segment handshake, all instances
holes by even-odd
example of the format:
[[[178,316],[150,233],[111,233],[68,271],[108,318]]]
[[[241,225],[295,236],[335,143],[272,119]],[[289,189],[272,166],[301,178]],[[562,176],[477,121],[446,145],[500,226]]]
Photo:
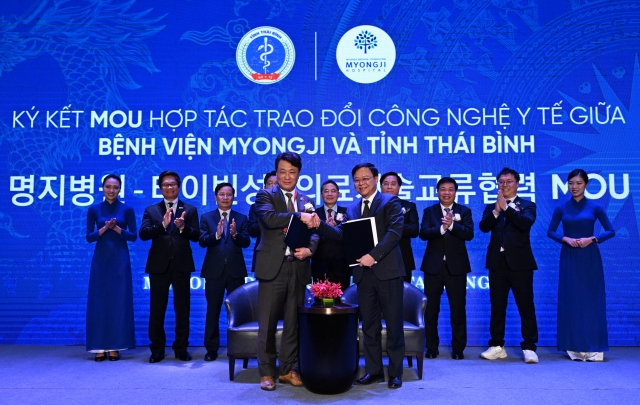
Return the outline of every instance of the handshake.
[[[300,218],[303,223],[310,229],[315,229],[319,227],[321,222],[320,218],[318,216],[315,212],[311,213],[301,212],[300,214]],[[332,217],[331,219],[327,221],[327,223],[333,226],[335,226],[335,222]],[[332,225],[330,221],[334,221]]]

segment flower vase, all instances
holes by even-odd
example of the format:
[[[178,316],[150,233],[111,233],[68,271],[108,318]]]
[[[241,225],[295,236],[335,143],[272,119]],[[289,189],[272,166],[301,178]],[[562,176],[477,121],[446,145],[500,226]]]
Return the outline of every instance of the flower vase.
[[[323,307],[328,308],[333,307],[335,302],[335,299],[333,298],[323,298],[321,299]]]

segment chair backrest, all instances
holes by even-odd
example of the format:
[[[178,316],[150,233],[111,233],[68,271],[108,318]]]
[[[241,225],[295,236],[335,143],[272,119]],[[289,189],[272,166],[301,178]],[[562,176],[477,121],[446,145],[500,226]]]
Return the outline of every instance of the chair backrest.
[[[403,301],[403,313],[404,321],[410,322],[418,326],[424,326],[424,311],[425,313],[427,299],[423,292],[411,284],[404,282]],[[345,290],[341,298],[343,303],[352,304],[358,304],[357,284],[353,284]]]
[[[225,300],[225,306],[227,311],[228,327],[236,327],[250,322],[254,322],[258,320],[258,289],[259,281],[256,280],[245,284],[239,287],[229,294]],[[305,291],[305,303],[313,303],[313,298],[308,287]],[[283,313],[279,319],[283,319]]]

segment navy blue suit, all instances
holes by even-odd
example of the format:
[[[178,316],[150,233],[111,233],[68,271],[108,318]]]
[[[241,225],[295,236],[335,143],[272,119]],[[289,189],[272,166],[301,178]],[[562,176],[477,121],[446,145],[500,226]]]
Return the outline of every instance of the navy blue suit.
[[[523,340],[521,344],[521,349],[535,351],[538,338],[538,330],[535,312],[533,289],[533,271],[538,269],[531,248],[530,231],[536,219],[536,206],[533,202],[516,197],[507,209],[500,212],[497,218],[493,214],[494,204],[487,205],[479,225],[481,232],[492,232],[486,256],[486,267],[489,271],[489,276],[491,307],[490,331],[491,335],[490,346],[504,346],[506,315],[509,291],[512,290],[521,318],[521,328]]]
[[[260,229],[258,217],[257,205],[255,203],[250,206],[248,217],[248,230],[249,236],[256,239],[253,250],[252,261],[252,269],[251,271],[255,273],[256,260],[256,249],[260,242]]]
[[[205,294],[207,301],[207,308],[204,338],[204,344],[208,352],[217,352],[220,345],[219,318],[225,292],[229,294],[238,287],[244,284],[247,272],[242,249],[250,246],[250,238],[248,232],[248,218],[244,215],[230,210],[225,233],[217,240],[216,235],[217,227],[221,217],[219,208],[202,215],[200,222],[200,237],[199,242],[200,246],[207,249],[203,263],[200,277],[205,279]],[[232,237],[228,229],[233,220],[236,225],[236,237]]]
[[[145,272],[149,274],[150,284],[150,313],[148,334],[151,342],[150,348],[153,353],[164,353],[166,342],[166,335],[164,329],[165,314],[168,302],[169,286],[173,287],[175,318],[176,316],[175,339],[172,347],[175,352],[182,352],[188,348],[190,303],[190,278],[195,269],[190,242],[197,242],[199,237],[198,213],[195,207],[178,199],[175,215],[176,219],[185,213],[185,225],[182,233],[172,222],[166,230],[163,225],[164,214],[168,211],[163,199],[157,204],[153,204],[145,209],[139,234],[141,241],[153,240],[148,255]]]
[[[313,279],[327,279],[332,282],[340,283],[343,291],[350,285],[350,281],[352,270],[347,263],[344,245],[344,243],[324,238],[321,238],[318,244],[317,251],[314,253],[311,264]],[[321,220],[326,221],[326,216],[325,207],[322,206],[316,209],[316,213]],[[346,207],[333,206],[335,211],[332,214],[334,218],[338,212],[343,215],[346,220]]]
[[[410,284],[412,280],[412,271],[416,268],[414,256],[411,243],[411,239],[418,237],[420,222],[416,204],[410,201],[400,200],[401,205],[404,212],[404,224],[402,236],[399,244],[405,268],[406,275],[403,279]]]
[[[424,209],[420,238],[427,241],[427,245],[421,268],[424,273],[424,290],[427,297],[427,305],[425,313],[426,333],[426,346],[430,353],[437,353],[439,344],[438,326],[441,298],[445,287],[450,309],[450,320],[452,331],[452,350],[457,353],[462,353],[466,347],[467,339],[466,314],[466,274],[471,272],[470,262],[465,242],[472,240],[474,236],[474,225],[471,210],[465,206],[455,203],[451,206],[454,216],[459,214],[460,220],[452,222],[452,229],[442,234],[441,230],[444,214],[441,204],[438,203]]]
[[[381,336],[381,312],[384,317],[388,336],[387,341],[387,351],[389,358],[388,372],[389,378],[402,378],[405,349],[403,322],[403,295],[405,270],[399,244],[403,231],[404,219],[399,198],[393,195],[377,192],[371,204],[369,217],[374,217],[377,229],[378,243],[369,253],[377,262],[371,267],[354,266],[353,279],[358,286],[358,297],[362,319],[364,339],[365,370],[368,374],[379,375],[384,373],[382,359]],[[320,236],[336,240],[342,240],[342,231],[340,226],[333,228],[322,221],[317,231]],[[347,208],[347,218],[352,219],[361,218],[362,202],[358,201]]]

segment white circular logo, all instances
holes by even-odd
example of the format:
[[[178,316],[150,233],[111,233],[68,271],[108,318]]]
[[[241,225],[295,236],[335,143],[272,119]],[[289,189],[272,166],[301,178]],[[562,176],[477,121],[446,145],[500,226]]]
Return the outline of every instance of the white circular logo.
[[[295,59],[295,49],[293,43],[287,35],[282,31],[273,27],[264,26],[256,28],[246,33],[239,42],[236,53],[236,59],[238,67],[245,77],[256,83],[263,84],[270,84],[278,82],[288,75],[294,65]]]
[[[336,51],[336,57],[340,70],[350,79],[356,82],[367,84],[376,82],[384,78],[392,69],[395,63],[396,55],[395,45],[387,33],[378,27],[367,25],[363,25],[351,29],[343,35],[338,44]]]

